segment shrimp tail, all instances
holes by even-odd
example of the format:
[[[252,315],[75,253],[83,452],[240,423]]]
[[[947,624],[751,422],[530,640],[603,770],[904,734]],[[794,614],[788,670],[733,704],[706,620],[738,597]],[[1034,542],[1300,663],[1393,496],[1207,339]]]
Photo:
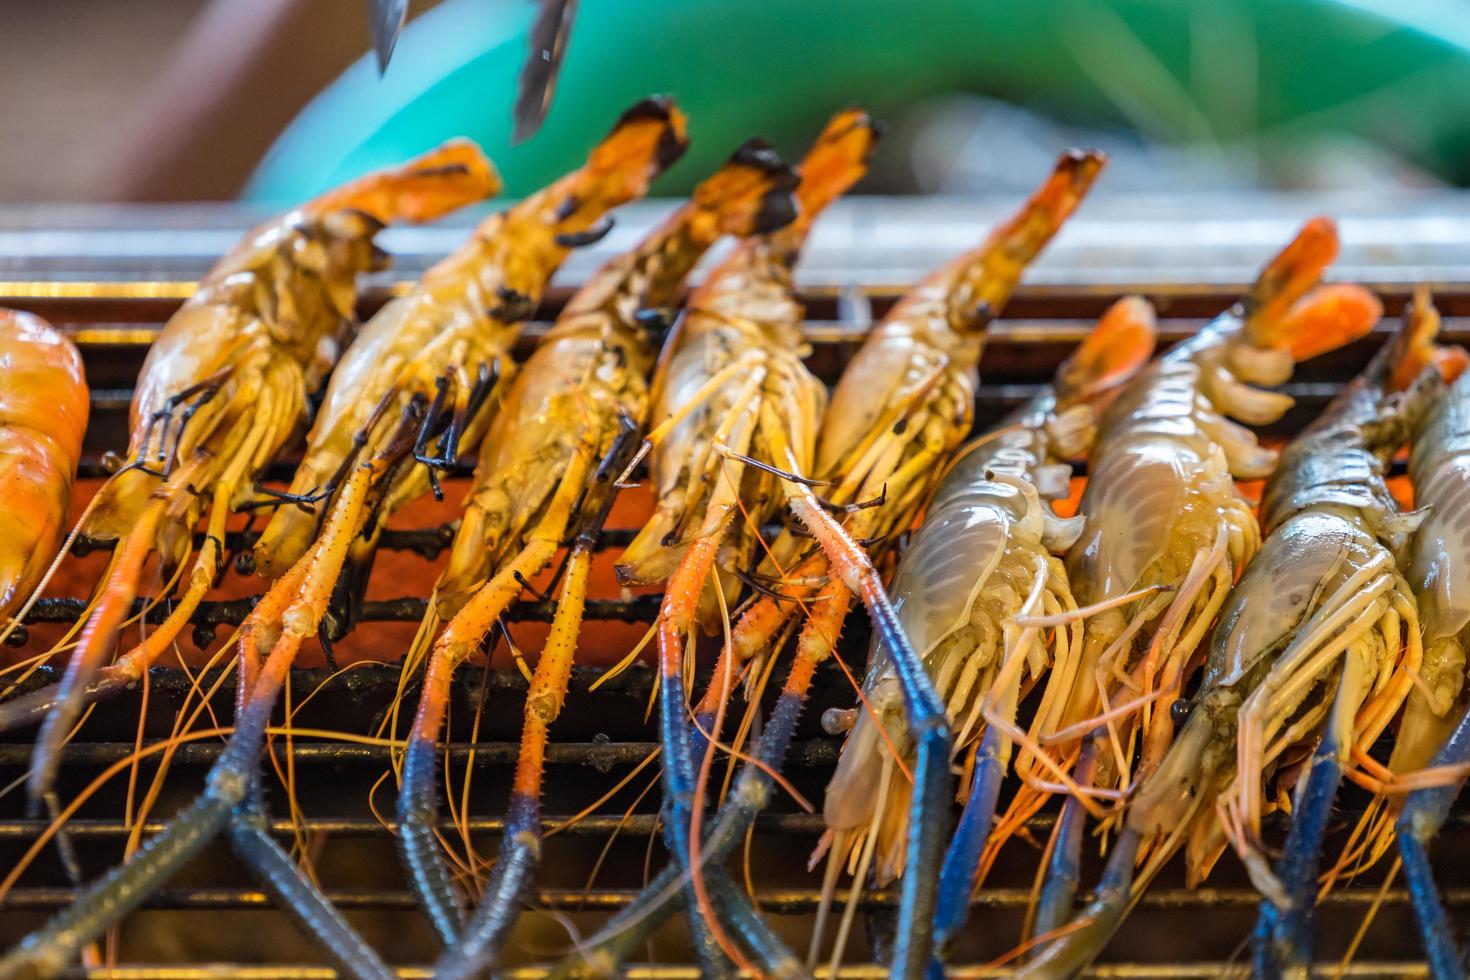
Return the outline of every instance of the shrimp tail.
[[[1340,243],[1335,222],[1328,217],[1318,216],[1307,221],[1296,235],[1263,269],[1243,300],[1248,338],[1258,346],[1271,346],[1277,326],[1282,323],[1287,310],[1319,284],[1325,271],[1337,257]]]
[[[1368,289],[1354,284],[1320,285],[1322,275],[1338,254],[1339,242],[1335,223],[1324,216],[1309,220],[1290,243],[1267,264],[1242,302],[1244,325],[1242,340],[1247,346],[1267,351],[1286,351],[1293,362],[1301,362],[1354,341],[1369,332],[1382,316],[1382,305]]]
[[[797,206],[791,194],[798,184],[797,172],[778,156],[764,140],[753,138],[742,144],[721,167],[699,184],[692,193],[692,203],[696,209],[714,213],[721,233],[743,236],[772,232],[789,224],[796,216]]]
[[[585,166],[561,180],[567,205],[563,224],[574,227],[603,217],[606,211],[643,195],[652,181],[682,156],[687,145],[685,116],[668,97],[656,96],[642,100],[624,112],[607,135],[591,152]]]
[[[1009,220],[996,227],[981,246],[954,259],[931,275],[924,285],[940,287],[946,295],[965,298],[966,307],[949,310],[949,320],[956,329],[972,332],[983,331],[1009,298],[1025,269],[1043,250],[1079,206],[1105,164],[1106,154],[1094,149],[1072,149],[1063,153],[1045,182]],[[928,291],[922,287],[909,294],[917,303]]]
[[[1285,342],[1293,361],[1300,362],[1341,347],[1366,335],[1382,315],[1382,305],[1370,291],[1360,285],[1343,283],[1318,286],[1296,301],[1281,318],[1276,334]]]
[[[1157,338],[1155,311],[1151,303],[1142,297],[1127,296],[1114,303],[1067,361],[1059,368],[1055,383],[1058,404],[1061,408],[1087,401],[1116,388],[1135,374],[1151,357]]]
[[[795,189],[798,212],[796,218],[780,235],[782,246],[794,249],[800,247],[815,220],[824,209],[866,175],[868,164],[883,134],[883,124],[861,109],[851,108],[837,113],[827,124],[799,165],[800,180]]]
[[[342,211],[361,211],[384,225],[400,221],[418,223],[432,221],[466,205],[495,195],[501,189],[501,180],[493,165],[476,144],[466,139],[453,139],[401,166],[376,171],[327,192],[306,204],[303,209],[309,214],[324,215]]]
[[[1394,346],[1390,355],[1393,366],[1388,383],[1388,391],[1405,391],[1431,366],[1438,369],[1445,383],[1452,383],[1464,370],[1470,358],[1464,348],[1452,345],[1442,345],[1435,342],[1441,326],[1441,318],[1427,287],[1422,286],[1417,289],[1409,307],[1404,313],[1404,326],[1390,343]]]

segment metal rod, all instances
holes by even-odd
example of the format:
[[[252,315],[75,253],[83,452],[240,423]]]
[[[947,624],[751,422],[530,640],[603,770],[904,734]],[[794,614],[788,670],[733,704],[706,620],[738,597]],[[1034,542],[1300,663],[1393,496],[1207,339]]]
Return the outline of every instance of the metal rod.
[[[1256,909],[1261,895],[1251,888],[1151,889],[1138,900],[1138,908],[1153,910],[1189,910]],[[224,910],[274,907],[268,893],[248,888],[188,888],[162,890],[142,907],[163,910]],[[543,889],[536,892],[530,906],[547,911],[612,913],[625,908],[637,898],[639,889]],[[344,909],[417,910],[418,900],[411,891],[391,889],[330,889],[325,893],[332,903]],[[822,898],[820,889],[757,889],[753,898],[764,914],[801,915],[817,911]],[[71,888],[14,888],[5,899],[9,910],[48,910],[69,906],[76,894]],[[983,888],[972,904],[974,910],[1022,910],[1033,901],[1030,888]],[[1372,906],[1380,894],[1374,888],[1332,891],[1320,901],[1320,906],[1343,910],[1362,910]],[[899,894],[891,889],[864,890],[856,905],[864,912],[897,907]],[[1445,907],[1456,909],[1470,908],[1470,887],[1442,890]],[[1409,900],[1405,889],[1390,889],[1383,894],[1382,906],[1406,906]],[[836,907],[844,907],[848,899],[841,889],[833,900]]]

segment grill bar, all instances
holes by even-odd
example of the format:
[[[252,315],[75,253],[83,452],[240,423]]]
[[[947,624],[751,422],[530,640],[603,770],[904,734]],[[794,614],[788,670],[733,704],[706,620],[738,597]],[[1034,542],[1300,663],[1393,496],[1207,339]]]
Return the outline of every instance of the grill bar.
[[[1256,909],[1260,903],[1260,894],[1248,888],[1216,889],[1152,888],[1139,899],[1137,907],[1146,911]],[[273,908],[269,894],[250,888],[197,888],[164,890],[144,904],[148,908],[184,911]],[[539,889],[529,903],[532,908],[563,912],[593,911],[613,913],[628,907],[639,893],[632,889]],[[417,899],[407,891],[392,889],[327,889],[327,897],[342,909],[417,909]],[[818,909],[822,893],[816,889],[757,889],[754,897],[759,908],[769,915],[806,915]],[[66,907],[75,895],[69,888],[25,888],[12,891],[6,903],[15,910],[51,910]],[[1033,899],[1029,888],[984,888],[972,907],[976,910],[1024,910]],[[1351,889],[1328,894],[1321,907],[1345,912],[1366,910],[1377,901],[1377,889]],[[890,888],[864,891],[857,908],[868,912],[897,908],[900,893]],[[1444,889],[1440,892],[1447,908],[1455,910],[1470,908],[1470,889]],[[1407,890],[1389,888],[1381,903],[1386,907],[1409,905]],[[844,888],[834,900],[834,907],[845,907]]]
[[[198,967],[148,966],[128,965],[119,967],[69,971],[62,975],[70,980],[218,980],[222,973],[236,980],[334,980],[336,974],[330,969],[308,966],[259,967],[240,964],[212,964]],[[1094,966],[1080,976],[1094,980],[1219,980],[1248,977],[1249,969],[1238,963],[1219,961],[1174,964],[1124,963]],[[1370,961],[1314,971],[1313,976],[1349,978],[1353,980],[1392,980],[1426,977],[1424,968],[1398,963]],[[701,980],[699,971],[691,967],[634,965],[620,974],[628,980]],[[844,965],[834,977],[822,970],[817,976],[840,980],[879,980],[888,976],[888,970],[876,966]],[[994,980],[1014,976],[1014,970],[1001,966],[950,967],[948,976],[960,980],[985,977]],[[509,980],[540,980],[550,973],[546,968],[527,967],[500,971],[496,974]],[[394,967],[402,980],[422,980],[433,974],[429,967]]]

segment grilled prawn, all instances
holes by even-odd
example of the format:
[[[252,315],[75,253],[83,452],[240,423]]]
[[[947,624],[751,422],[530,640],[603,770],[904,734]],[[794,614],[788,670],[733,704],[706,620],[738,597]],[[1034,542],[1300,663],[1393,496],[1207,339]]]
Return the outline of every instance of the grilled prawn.
[[[0,309],[0,501],[5,502],[0,514],[0,616],[12,616],[36,588],[63,540],[71,492],[89,413],[89,396],[80,355],[72,342],[40,318],[26,313]]]
[[[326,512],[315,540],[280,576],[240,627],[239,694],[234,735],[212,769],[202,796],[134,855],[132,860],[83,892],[75,904],[25,940],[0,966],[0,975],[25,968],[47,974],[61,968],[88,942],[126,914],[223,829],[229,830],[234,847],[342,970],[355,976],[390,977],[391,973],[261,828],[256,764],[277,695],[302,644],[316,633],[347,555],[372,516],[380,526],[388,508],[408,495],[415,479],[403,472],[410,459],[437,450],[429,465],[438,465],[483,430],[495,360],[506,356],[517,321],[530,313],[526,304],[501,305],[539,290],[568,251],[587,240],[609,209],[641,194],[682,142],[682,120],[666,102],[651,100],[629,110],[581,169],[487,221],[470,242],[433,272],[406,301],[385,308],[356,342],[382,357],[344,356],[348,374],[336,376],[310,443],[308,462],[333,478],[310,494],[324,499]],[[294,539],[279,529],[266,553],[277,556]],[[402,328],[401,339],[384,338],[385,323]],[[473,385],[465,377],[472,370],[480,377]]]
[[[1086,523],[1067,556],[1068,580],[1083,611],[1022,620],[1037,627],[1061,625],[1087,613],[1081,656],[1052,671],[1037,708],[1042,751],[1022,751],[1014,766],[1023,781],[984,859],[989,863],[1008,834],[1057,788],[1057,770],[1087,758],[1093,787],[1071,782],[1066,810],[1100,813],[1092,797],[1112,796],[1156,767],[1173,734],[1170,706],[1178,699],[1197,651],[1240,571],[1259,547],[1260,533],[1252,508],[1233,480],[1262,478],[1272,471],[1277,455],[1259,446],[1253,433],[1226,417],[1257,425],[1276,419],[1292,404],[1288,397],[1247,386],[1285,382],[1295,363],[1345,343],[1370,330],[1381,309],[1369,292],[1350,285],[1318,286],[1322,273],[1337,253],[1337,234],[1330,220],[1314,219],[1264,270],[1243,301],[1155,361],[1119,394],[1103,417],[1079,511]],[[1081,825],[1076,815],[1059,823],[1052,853],[1055,868],[1043,889],[1038,930],[1049,931],[1072,904]],[[1140,739],[1143,749],[1135,764],[1133,750]]]
[[[386,257],[372,242],[387,221],[428,221],[495,192],[499,178],[474,144],[454,141],[402,167],[370,174],[258,228],[218,263],[158,335],[145,360],[132,402],[130,458],[100,489],[79,523],[87,538],[118,543],[114,557],[60,684],[0,705],[0,730],[43,717],[28,786],[33,802],[49,793],[62,743],[86,702],[111,694],[135,680],[181,633],[219,572],[227,516],[257,496],[253,485],[305,420],[308,400],[319,387],[353,328],[359,275],[385,265]],[[165,622],[108,668],[101,665],[136,594],[148,556],[158,552],[166,569],[179,567],[190,555],[195,525],[207,513],[206,537],[190,568],[185,588]]]
[[[1470,709],[1463,708],[1467,652],[1470,648],[1470,490],[1470,375],[1462,375],[1440,398],[1414,437],[1408,472],[1422,517],[1409,552],[1407,576],[1417,601],[1423,658],[1418,674],[1423,683],[1410,692],[1388,766],[1402,789],[1420,783],[1402,802],[1394,831],[1431,972],[1435,980],[1453,980],[1466,974],[1437,893],[1426,849],[1449,815],[1450,806],[1463,785],[1464,765],[1470,761]],[[1425,292],[1415,298],[1416,309],[1425,317],[1436,316]]]
[[[1027,972],[1035,976],[1066,976],[1083,966],[1116,928],[1128,903],[1187,839],[1192,876],[1197,880],[1229,837],[1266,898],[1256,933],[1256,975],[1300,974],[1309,958],[1311,911],[1321,839],[1347,756],[1370,746],[1402,705],[1420,663],[1417,613],[1412,593],[1394,559],[1414,521],[1399,512],[1382,477],[1388,460],[1426,409],[1439,380],[1433,322],[1420,311],[1409,316],[1401,333],[1301,436],[1288,446],[1262,500],[1264,544],[1224,603],[1206,658],[1203,682],[1177,738],[1142,780],[1127,808],[1095,900],[1076,920],[1077,928],[1046,947]],[[1315,744],[1315,753],[1297,799],[1284,857],[1273,875],[1257,846],[1264,776],[1285,757]],[[1138,882],[1132,882],[1134,865],[1145,839],[1153,842]]]
[[[1018,629],[1011,621],[1017,616],[1056,613],[1077,608],[1059,558],[1081,531],[1082,518],[1059,519],[1046,501],[1068,495],[1072,460],[1085,454],[1096,432],[1096,417],[1107,397],[1147,361],[1155,343],[1153,309],[1142,299],[1126,298],[1113,306],[1049,386],[987,434],[968,445],[940,483],[890,585],[896,611],[944,704],[959,747],[970,746],[976,753],[971,793],[942,872],[935,941],[940,950],[963,922],[981,850],[990,831],[999,787],[1010,756],[1017,701],[1051,666],[1080,652],[1080,625],[1055,631],[1050,640],[1037,628]],[[866,711],[859,711],[826,794],[825,821],[833,833],[866,831],[876,836],[874,877],[880,886],[902,873],[903,843],[907,835],[907,800],[894,790],[893,759],[884,746],[907,747],[902,700],[894,667],[882,643],[873,641],[864,685]],[[985,732],[976,750],[971,739]]]
[[[442,977],[477,975],[490,966],[535,873],[540,838],[540,795],[546,734],[564,699],[581,623],[591,557],[598,529],[613,499],[613,480],[631,457],[648,402],[647,381],[657,353],[645,316],[675,306],[698,259],[723,235],[762,234],[791,219],[789,171],[772,164],[765,152],[748,145],[694,190],[693,196],[630,252],[609,262],[569,303],[517,377],[486,438],[463,521],[420,633],[421,644],[433,643],[417,713],[406,750],[399,799],[399,845],[412,882],[447,949],[436,971]],[[479,648],[527,580],[549,565],[568,538],[572,544],[551,633],[533,676],[526,703],[519,759],[500,858],[472,919],[465,925],[435,830],[436,749],[454,669]],[[441,618],[449,623],[435,638]]]

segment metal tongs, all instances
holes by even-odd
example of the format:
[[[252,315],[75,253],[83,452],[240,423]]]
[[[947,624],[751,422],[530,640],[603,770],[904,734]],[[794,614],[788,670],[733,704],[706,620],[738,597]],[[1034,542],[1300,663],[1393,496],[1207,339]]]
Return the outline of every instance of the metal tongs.
[[[531,29],[528,55],[520,73],[517,96],[513,111],[514,126],[511,143],[519,143],[533,136],[539,129],[549,109],[579,0],[537,0],[539,11]],[[407,17],[409,0],[369,0],[371,31],[380,73],[385,72]]]

